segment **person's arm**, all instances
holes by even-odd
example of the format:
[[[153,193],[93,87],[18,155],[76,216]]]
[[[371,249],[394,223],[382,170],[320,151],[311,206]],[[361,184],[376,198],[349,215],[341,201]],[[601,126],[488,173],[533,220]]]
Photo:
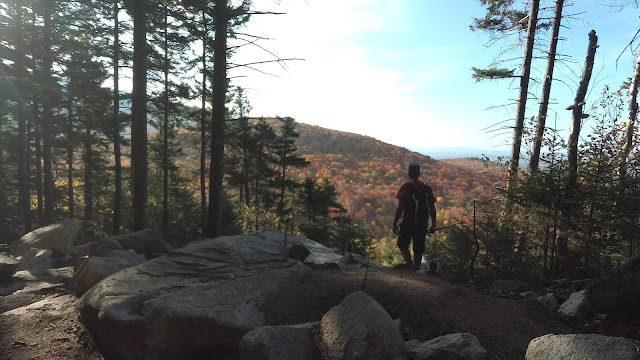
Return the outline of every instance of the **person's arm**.
[[[393,232],[396,236],[397,235],[399,230],[398,226],[398,222],[400,218],[402,215],[404,207],[403,199],[399,199],[397,208],[395,212],[394,220],[393,225]]]
[[[429,231],[433,232],[435,229],[437,216],[436,212],[435,203],[431,201],[429,201],[430,214],[431,218],[431,226]]]

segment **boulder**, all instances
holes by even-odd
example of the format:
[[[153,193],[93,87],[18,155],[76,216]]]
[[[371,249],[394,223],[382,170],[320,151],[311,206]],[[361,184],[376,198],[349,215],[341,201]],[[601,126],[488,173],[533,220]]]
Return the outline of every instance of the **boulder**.
[[[285,234],[279,231],[271,230],[264,230],[260,234],[276,241],[280,241],[281,245],[288,249],[295,245],[299,245],[303,246],[309,250],[310,254],[305,258],[304,262],[312,266],[317,265],[323,265],[329,263],[340,261],[344,258],[343,256],[335,253],[325,246],[315,241],[291,234]]]
[[[59,257],[69,256],[82,226],[79,219],[69,219],[62,222],[39,228],[26,234],[19,239],[14,246],[12,254],[15,257],[21,256],[31,248],[46,249],[52,251],[54,256]]]
[[[467,333],[456,333],[442,336],[423,343],[410,352],[414,360],[482,360],[487,359],[487,352],[481,345],[478,340],[474,335]]]
[[[120,243],[112,238],[108,238],[103,240],[91,241],[81,245],[75,246],[72,252],[73,252],[76,257],[91,256],[105,256],[106,253],[112,250],[125,250]]]
[[[406,340],[405,345],[407,353],[411,354],[412,353],[422,344],[422,342],[416,339],[411,339],[413,340],[407,341]]]
[[[13,275],[17,270],[20,264],[19,261],[11,257],[0,254],[0,283],[9,282]]]
[[[311,253],[307,248],[299,244],[293,244],[288,250],[288,256],[291,258],[304,262],[305,260]]]
[[[138,265],[146,261],[145,257],[136,253],[132,250],[129,252],[122,250],[113,250],[109,253],[105,254],[110,256],[106,257],[92,256],[82,262],[79,267],[74,279],[75,281],[74,295],[81,296],[92,287],[99,282],[109,276],[117,272],[130,267]]]
[[[545,306],[548,310],[553,312],[557,310],[559,306],[556,298],[554,293],[547,293],[546,295],[537,297],[536,300],[537,300]]]
[[[520,297],[525,298],[538,298],[539,296],[539,294],[534,291],[527,291],[519,294]]]
[[[562,304],[558,310],[559,315],[567,319],[570,323],[581,326],[589,321],[594,316],[594,310],[592,304],[587,298],[587,289],[574,293]]]
[[[141,254],[162,253],[167,253],[170,249],[170,245],[164,241],[160,233],[155,229],[147,229],[132,233],[118,235],[107,239],[108,242],[116,241],[125,249],[131,249]]]
[[[341,304],[332,308],[323,316],[320,326],[320,332],[322,340],[321,346],[324,359],[331,360],[337,359],[354,360],[364,359],[371,360],[381,360],[392,359],[401,356],[405,353],[405,343],[394,322],[382,306],[367,294],[361,291],[357,291],[347,296]]]
[[[151,358],[155,359],[210,358],[215,354],[233,353],[238,351],[241,339],[247,332],[268,325],[265,319],[278,310],[264,305],[285,287],[300,283],[312,270],[298,261],[288,258],[280,236],[272,236],[273,232],[251,235],[232,236],[198,241],[179,249],[173,250],[166,255],[120,271],[99,282],[83,295],[78,304],[81,320],[92,333],[105,358],[126,359]]]
[[[507,279],[505,280],[496,280],[492,283],[491,287],[491,291],[493,295],[501,296],[508,295],[512,293],[518,294],[522,292],[529,291],[530,287],[522,281],[518,279]]]
[[[556,335],[550,334],[533,339],[529,344],[526,353],[525,360],[537,360],[541,359],[550,360],[636,360],[638,359],[636,349],[633,343],[626,339],[618,337],[609,337],[598,334],[570,334]]]
[[[349,256],[349,260],[350,262],[354,262],[362,265],[363,266],[367,266],[373,268],[379,269],[383,269],[386,267],[385,266],[373,260],[364,257],[358,254],[350,254]]]
[[[321,360],[321,355],[314,341],[314,329],[318,327],[320,323],[316,322],[298,325],[270,326],[262,327],[248,332],[242,339],[240,343],[240,358],[243,360],[297,360],[301,359],[316,360]]]
[[[44,249],[31,248],[25,251],[24,251],[22,255],[17,257],[20,262],[19,271],[28,271],[35,274],[40,274],[49,269],[52,268],[52,260],[51,262],[52,251]]]

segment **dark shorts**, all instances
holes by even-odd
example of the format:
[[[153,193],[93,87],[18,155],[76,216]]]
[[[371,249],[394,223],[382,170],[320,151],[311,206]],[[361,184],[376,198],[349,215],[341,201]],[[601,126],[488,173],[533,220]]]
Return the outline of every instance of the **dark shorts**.
[[[425,242],[426,238],[427,230],[417,229],[400,224],[400,228],[399,230],[397,244],[399,248],[408,248],[410,243],[413,242],[413,254],[423,254],[425,249]]]

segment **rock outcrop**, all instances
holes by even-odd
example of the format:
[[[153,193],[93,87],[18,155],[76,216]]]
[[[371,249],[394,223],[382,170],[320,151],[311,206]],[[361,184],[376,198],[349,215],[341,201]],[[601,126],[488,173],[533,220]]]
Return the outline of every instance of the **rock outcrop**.
[[[525,360],[539,360],[541,359],[550,360],[638,360],[635,346],[627,339],[616,337],[609,337],[597,334],[566,334],[564,335],[547,335],[533,339],[529,344],[526,354]]]
[[[81,228],[81,222],[77,219],[69,219],[62,222],[39,228],[26,234],[19,239],[14,246],[12,255],[18,258],[20,257],[31,248],[51,250],[56,257],[64,257],[69,255],[75,243]]]
[[[140,254],[167,253],[170,249],[170,245],[164,241],[160,233],[155,229],[147,229],[136,232],[114,236],[105,240],[111,242],[116,241],[125,249],[131,249]]]
[[[243,337],[240,343],[240,358],[243,360],[297,360],[301,359],[310,360],[321,360],[321,355],[314,341],[314,329],[319,328],[319,322],[296,325],[276,326],[267,326],[256,329],[249,332]]]
[[[455,333],[446,335],[427,341],[416,347],[414,343],[410,352],[414,360],[483,360],[487,359],[487,353],[478,340],[474,335],[466,333]]]
[[[271,311],[263,306],[267,298],[276,295],[284,284],[295,284],[312,271],[298,261],[288,258],[282,242],[282,233],[266,232],[254,235],[225,237],[214,239],[198,241],[163,256],[113,274],[93,287],[79,300],[81,319],[93,334],[101,350],[107,358],[122,359],[138,359],[142,358],[165,359],[186,358],[197,356],[209,357],[226,352],[238,352],[241,338],[249,331],[268,325],[265,320],[265,312]]]
[[[20,264],[19,261],[11,257],[0,254],[0,283],[4,283],[10,281],[14,274],[17,270]]]
[[[359,290],[347,296],[341,304],[330,309],[322,318],[320,328],[322,343],[323,358],[329,360],[347,359],[352,360],[385,360],[403,356],[406,351],[405,345],[401,335],[398,331],[397,326],[382,306],[367,294]]]
[[[82,262],[77,270],[74,278],[75,282],[74,293],[77,296],[81,296],[92,287],[100,281],[113,274],[124,269],[138,265],[146,261],[144,256],[136,253],[132,250],[127,251],[121,250],[113,250],[104,254],[106,256],[92,256]]]

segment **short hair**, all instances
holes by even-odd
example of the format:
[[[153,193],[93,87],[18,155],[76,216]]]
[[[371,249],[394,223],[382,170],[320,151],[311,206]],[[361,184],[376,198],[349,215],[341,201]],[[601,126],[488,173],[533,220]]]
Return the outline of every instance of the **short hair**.
[[[416,163],[411,163],[408,168],[408,173],[409,177],[414,178],[418,178],[421,174],[421,172],[420,165]]]

